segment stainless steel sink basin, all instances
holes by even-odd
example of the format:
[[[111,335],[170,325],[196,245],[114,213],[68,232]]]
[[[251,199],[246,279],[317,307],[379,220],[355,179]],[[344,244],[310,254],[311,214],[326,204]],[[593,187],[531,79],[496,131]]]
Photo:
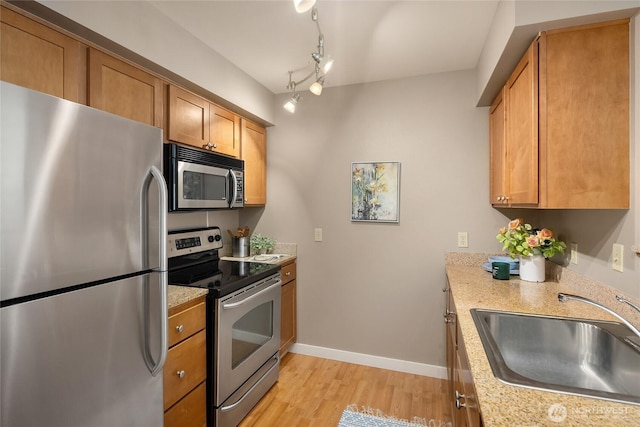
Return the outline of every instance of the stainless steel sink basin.
[[[640,405],[640,347],[633,343],[635,336],[630,329],[620,323],[534,315],[476,309],[471,312],[495,377],[508,384],[598,398],[631,404]]]

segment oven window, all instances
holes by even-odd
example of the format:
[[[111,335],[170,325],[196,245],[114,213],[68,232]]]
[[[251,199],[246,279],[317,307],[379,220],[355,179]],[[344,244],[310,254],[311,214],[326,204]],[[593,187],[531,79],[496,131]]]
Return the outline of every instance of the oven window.
[[[227,177],[220,175],[215,175],[189,171],[183,171],[183,198],[193,200],[225,200],[226,196],[226,189]]]
[[[273,301],[268,301],[256,307],[235,322],[232,328],[232,368],[234,369],[252,354],[273,337]]]

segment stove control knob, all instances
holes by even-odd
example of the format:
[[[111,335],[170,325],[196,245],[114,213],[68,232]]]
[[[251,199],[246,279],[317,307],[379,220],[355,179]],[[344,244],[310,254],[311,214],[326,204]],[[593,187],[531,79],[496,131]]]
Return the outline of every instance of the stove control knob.
[[[212,235],[211,235],[209,237],[208,235],[208,240],[211,244],[214,240],[214,236]]]

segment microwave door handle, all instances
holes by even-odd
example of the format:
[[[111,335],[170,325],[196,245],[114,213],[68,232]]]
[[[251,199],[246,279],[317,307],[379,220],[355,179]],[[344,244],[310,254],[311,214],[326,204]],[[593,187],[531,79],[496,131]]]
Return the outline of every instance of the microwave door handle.
[[[232,179],[232,186],[233,190],[231,200],[229,201],[229,205],[231,208],[235,204],[237,196],[238,190],[238,182],[237,177],[233,170],[231,168],[229,171]]]

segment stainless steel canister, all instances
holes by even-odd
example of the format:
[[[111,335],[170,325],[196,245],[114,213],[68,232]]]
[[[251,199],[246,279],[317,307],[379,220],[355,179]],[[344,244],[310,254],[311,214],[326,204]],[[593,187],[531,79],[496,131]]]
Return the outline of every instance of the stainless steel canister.
[[[233,237],[232,242],[232,257],[245,258],[250,256],[250,237]]]

